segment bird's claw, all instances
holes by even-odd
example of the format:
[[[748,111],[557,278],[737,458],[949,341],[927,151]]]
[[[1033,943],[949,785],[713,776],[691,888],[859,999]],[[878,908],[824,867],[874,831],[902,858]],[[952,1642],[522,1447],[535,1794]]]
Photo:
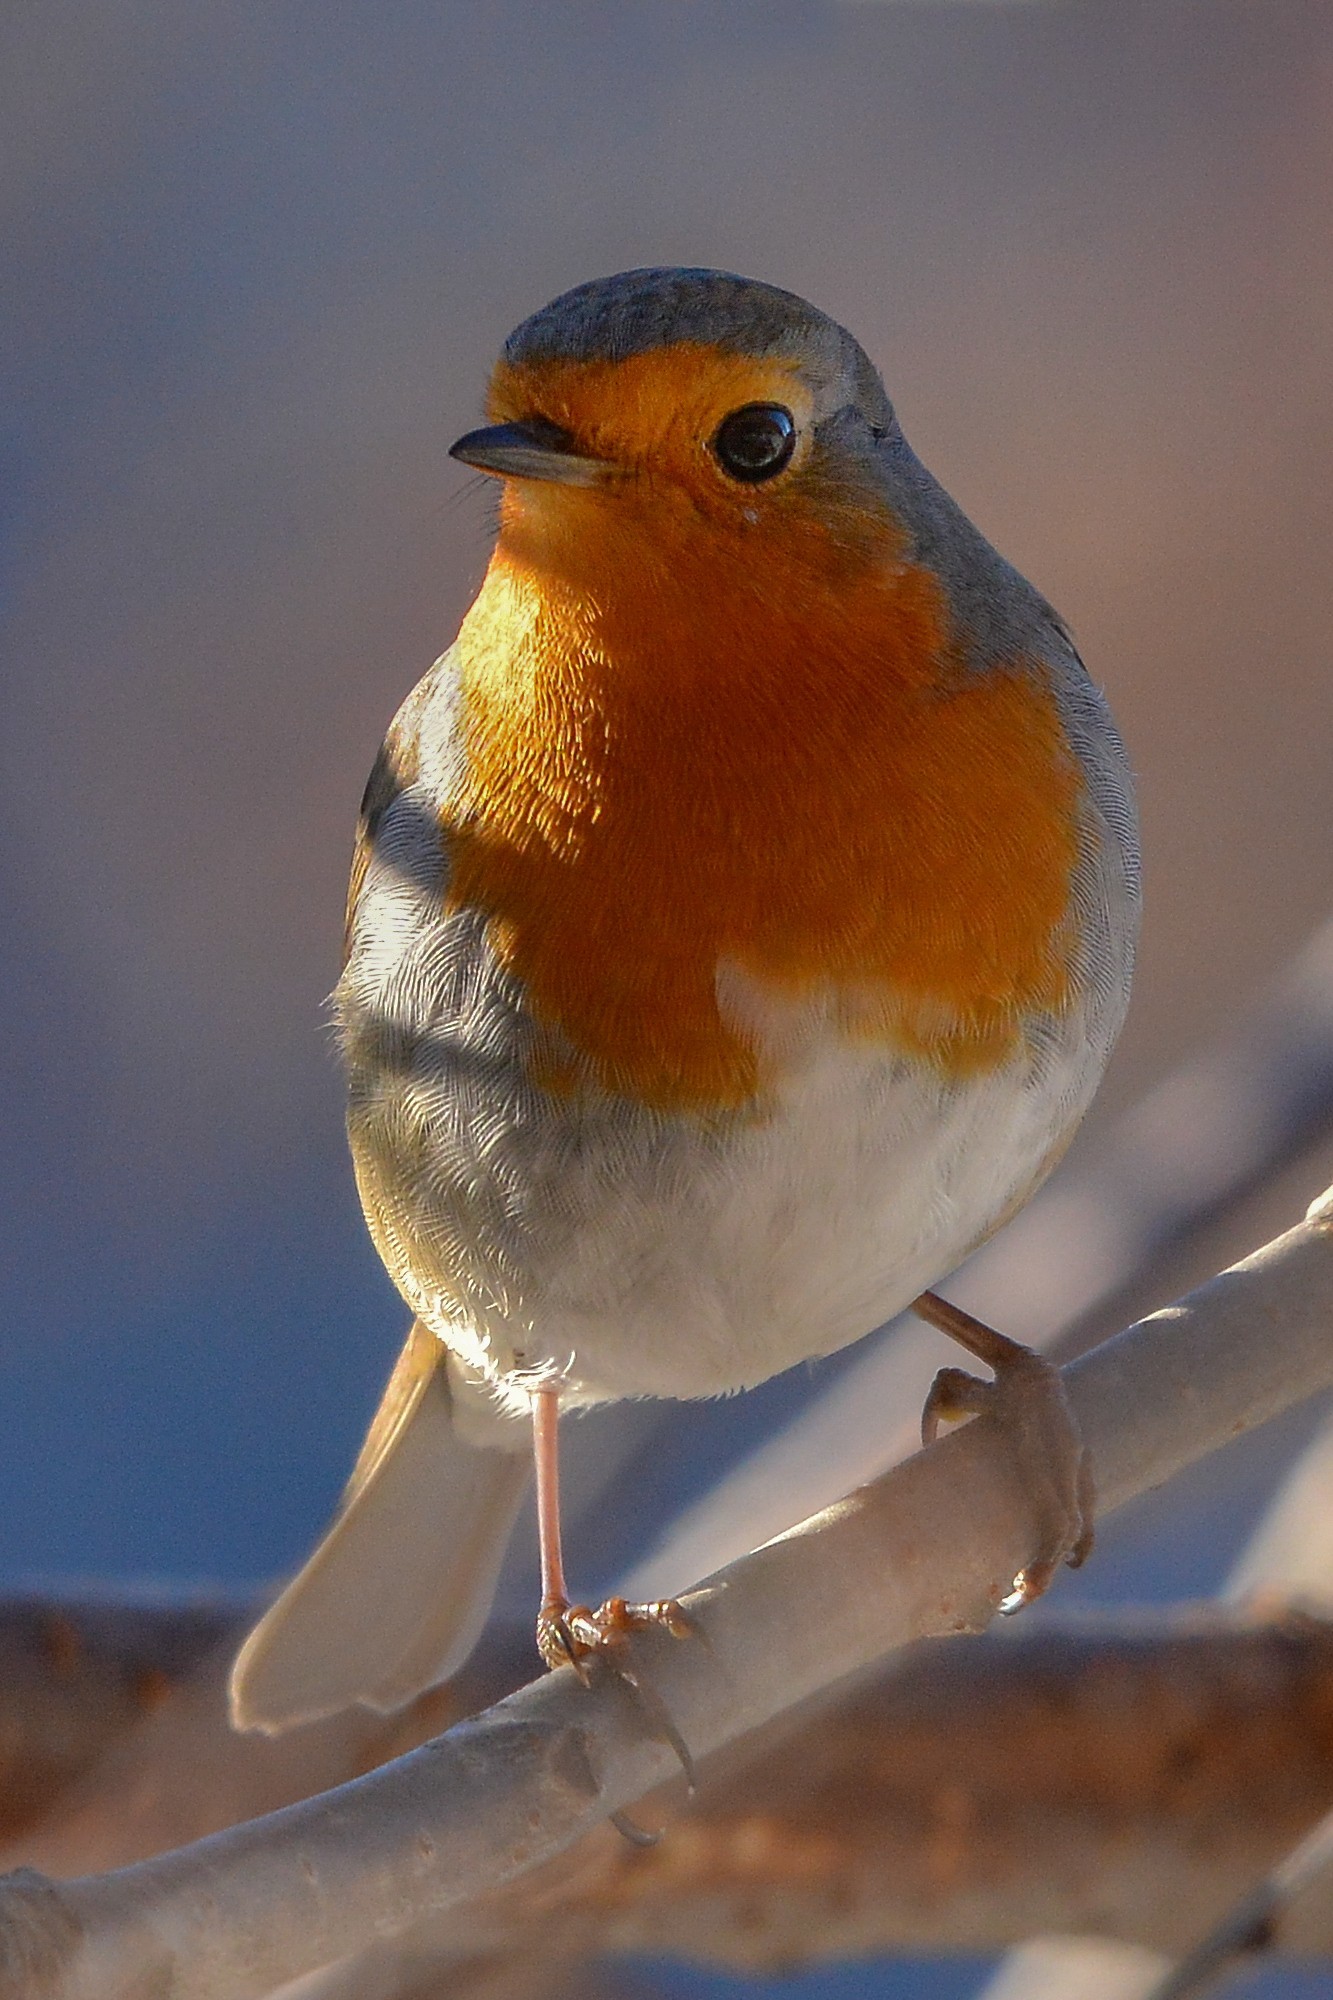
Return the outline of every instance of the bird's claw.
[[[1010,1441],[1024,1488],[1037,1516],[1038,1545],[998,1607],[1002,1614],[1011,1616],[1045,1593],[1061,1563],[1078,1568],[1093,1547],[1095,1496],[1089,1456],[1067,1395],[1060,1369],[1048,1359],[1023,1345],[992,1336],[1003,1350],[986,1355],[994,1371],[994,1381],[983,1381],[955,1367],[939,1371],[922,1413],[922,1442],[932,1443],[943,1423],[987,1413]]]
[[[696,1789],[696,1772],[692,1755],[660,1695],[638,1669],[632,1658],[631,1642],[636,1633],[663,1628],[676,1640],[691,1636],[695,1628],[678,1602],[672,1599],[633,1604],[614,1596],[593,1612],[587,1605],[571,1606],[557,1602],[544,1603],[537,1618],[537,1646],[546,1665],[552,1670],[569,1664],[586,1686],[591,1684],[594,1663],[600,1661],[631,1688],[648,1713],[656,1733],[669,1743],[681,1764],[691,1793]]]
[[[572,1606],[556,1602],[543,1604],[537,1619],[536,1635],[538,1650],[549,1669],[571,1664],[586,1685],[589,1681],[588,1661],[596,1656],[606,1659],[618,1672],[625,1673],[630,1639],[637,1633],[661,1627],[677,1639],[690,1636],[694,1629],[680,1605],[673,1599],[631,1605],[624,1598],[611,1597],[595,1611],[585,1605]]]

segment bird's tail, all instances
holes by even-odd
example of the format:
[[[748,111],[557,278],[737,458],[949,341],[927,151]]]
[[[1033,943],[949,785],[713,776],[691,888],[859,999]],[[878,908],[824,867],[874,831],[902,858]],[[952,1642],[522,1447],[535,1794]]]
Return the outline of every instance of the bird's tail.
[[[455,1416],[443,1345],[419,1321],[413,1325],[328,1533],[246,1639],[232,1670],[229,1699],[234,1727],[273,1733],[359,1703],[391,1711],[456,1670],[470,1654],[484,1624],[530,1467],[526,1453],[503,1448],[510,1425],[497,1425],[497,1448],[461,1435]]]

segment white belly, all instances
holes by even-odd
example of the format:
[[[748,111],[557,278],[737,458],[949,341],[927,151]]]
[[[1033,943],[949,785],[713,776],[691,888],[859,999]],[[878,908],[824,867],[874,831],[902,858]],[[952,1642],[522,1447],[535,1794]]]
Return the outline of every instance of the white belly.
[[[1084,1108],[1102,1066],[1082,1039],[1040,1070],[1027,1060],[953,1086],[926,1068],[827,1037],[786,1078],[770,1116],[731,1132],[720,1157],[698,1158],[664,1203],[656,1185],[648,1202],[632,1185],[586,1221],[558,1263],[547,1269],[522,1339],[494,1324],[466,1357],[482,1372],[525,1393],[532,1373],[561,1375],[571,1404],[628,1396],[702,1397],[734,1391],[857,1340],[951,1270],[1033,1186]],[[461,1330],[447,1314],[432,1323],[454,1346]]]

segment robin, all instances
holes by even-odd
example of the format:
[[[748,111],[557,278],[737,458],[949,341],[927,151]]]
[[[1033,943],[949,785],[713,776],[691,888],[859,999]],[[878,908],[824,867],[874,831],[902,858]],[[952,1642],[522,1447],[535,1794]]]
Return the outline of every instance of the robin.
[[[458,440],[452,456],[500,480],[499,534],[485,579],[453,645],[404,702],[380,751],[361,807],[336,1008],[350,1080],[349,1137],[368,1228],[415,1320],[330,1531],[248,1639],[233,1673],[237,1725],[273,1730],[359,1702],[387,1711],[458,1668],[477,1639],[535,1454],[544,1584],[537,1639],[548,1665],[584,1657],[647,1618],[682,1629],[676,1606],[570,1607],[558,1539],[557,1414],[625,1397],[702,1398],[735,1391],[853,1342],[912,1302],[994,1368],[993,1384],[946,1369],[927,1403],[924,1433],[995,1400],[1012,1415],[1041,1533],[1009,1602],[1024,1603],[1091,1537],[1088,1468],[1050,1365],[927,1293],[1035,1189],[1069,1140],[1096,1088],[1126,1007],[1138,913],[1137,823],[1122,743],[1057,614],[975,529],[909,449],[875,369],[849,333],[796,295],[724,272],[634,270],[570,290],[512,332],[491,380],[487,425]]]

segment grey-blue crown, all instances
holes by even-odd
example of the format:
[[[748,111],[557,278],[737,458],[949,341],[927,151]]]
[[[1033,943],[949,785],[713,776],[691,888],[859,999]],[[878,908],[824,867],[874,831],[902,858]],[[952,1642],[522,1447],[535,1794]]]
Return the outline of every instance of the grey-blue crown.
[[[771,285],[731,273],[697,268],[662,267],[633,270],[588,282],[566,292],[521,323],[505,342],[504,357],[512,363],[599,359],[618,360],[678,341],[699,341],[753,356],[835,348],[873,375],[870,364],[850,334],[799,296]]]

